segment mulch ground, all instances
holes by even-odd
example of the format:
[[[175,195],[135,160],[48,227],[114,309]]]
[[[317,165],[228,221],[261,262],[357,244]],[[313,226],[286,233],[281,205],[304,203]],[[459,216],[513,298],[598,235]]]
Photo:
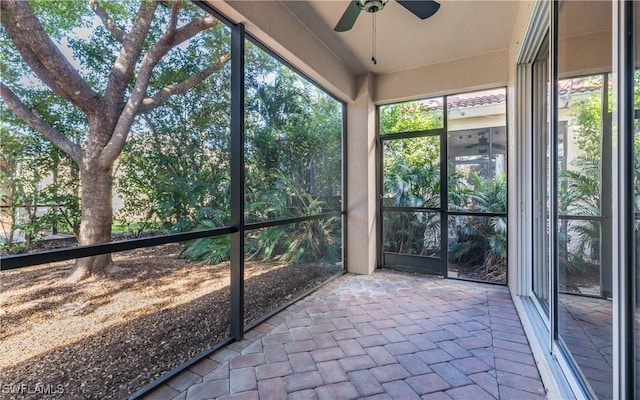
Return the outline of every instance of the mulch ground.
[[[228,335],[230,299],[228,262],[212,266],[201,263],[190,263],[178,256],[182,247],[176,243],[152,248],[129,251],[114,256],[114,263],[119,267],[103,277],[91,278],[76,284],[67,284],[65,280],[73,266],[71,261],[0,272],[0,338],[0,384],[3,388],[0,398],[121,399],[198,354],[209,349]],[[277,263],[249,261],[245,265],[245,322],[249,324],[301,294],[342,271],[341,266],[322,264],[281,265]],[[23,388],[36,393],[8,394],[8,388]],[[42,390],[54,391],[50,395],[42,396]]]

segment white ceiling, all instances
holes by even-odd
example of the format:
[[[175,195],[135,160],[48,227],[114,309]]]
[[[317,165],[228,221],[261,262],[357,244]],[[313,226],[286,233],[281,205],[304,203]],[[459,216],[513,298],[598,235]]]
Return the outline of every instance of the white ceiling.
[[[377,36],[377,65],[372,64],[372,14],[362,11],[352,30],[342,33],[334,32],[333,28],[344,12],[351,0],[281,0],[285,7],[339,58],[343,60],[357,75],[367,72],[383,73],[409,69],[425,65],[434,64],[509,48],[519,3],[518,1],[480,1],[440,0],[441,7],[435,15],[425,20],[421,20],[393,0],[389,1],[383,10],[376,14]]]

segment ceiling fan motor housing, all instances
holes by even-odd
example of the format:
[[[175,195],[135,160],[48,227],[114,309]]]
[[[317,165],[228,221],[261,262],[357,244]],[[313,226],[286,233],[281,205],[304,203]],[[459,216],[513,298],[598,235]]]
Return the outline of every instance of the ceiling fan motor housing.
[[[358,3],[359,8],[367,12],[371,13],[375,13],[383,9],[388,0],[356,0],[357,5]]]

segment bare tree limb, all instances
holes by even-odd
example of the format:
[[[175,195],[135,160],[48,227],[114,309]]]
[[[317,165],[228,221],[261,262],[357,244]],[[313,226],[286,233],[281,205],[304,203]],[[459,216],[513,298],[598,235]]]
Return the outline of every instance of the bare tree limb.
[[[100,164],[104,166],[108,166],[117,158],[125,144],[131,127],[139,106],[146,95],[146,91],[151,77],[151,73],[153,68],[162,56],[154,53],[164,53],[169,50],[153,46],[144,56],[138,75],[137,79],[130,97],[120,115],[117,122],[116,126],[110,139],[101,152],[99,159]]]
[[[202,31],[213,27],[221,23],[211,15],[207,13],[207,15],[202,16],[195,19],[186,25],[176,29],[175,33],[172,37],[169,44],[172,47],[174,47],[181,43],[190,39]]]
[[[144,99],[138,109],[138,113],[145,113],[164,104],[172,95],[183,94],[194,87],[199,83],[203,81],[212,74],[217,71],[230,60],[230,53],[225,53],[213,64],[201,71],[189,77],[183,81],[169,85],[161,89],[152,97]]]
[[[41,80],[55,92],[87,113],[93,112],[100,109],[102,101],[98,94],[84,81],[78,72],[69,62],[50,38],[26,1],[4,1],[2,5],[1,21],[3,26],[25,61]]]
[[[97,0],[89,0],[89,4],[91,8],[94,12],[100,19],[105,27],[118,42],[123,43],[125,39],[126,34],[113,20],[108,14],[104,8],[99,4]]]
[[[166,33],[166,36],[173,36],[177,27],[178,17],[179,12],[181,3],[179,2],[175,2],[172,6],[172,11],[169,28],[168,29]]]
[[[212,15],[206,15],[195,19],[188,24],[175,30],[174,34],[170,35],[166,34],[147,51],[144,56],[138,74],[135,84],[130,97],[121,113],[111,138],[102,151],[100,157],[100,163],[105,166],[111,164],[119,155],[126,142],[129,131],[138,112],[138,109],[146,96],[146,94],[153,69],[162,58],[174,47],[190,39],[206,29],[216,26],[219,22]]]
[[[109,74],[107,86],[105,92],[105,99],[108,111],[118,113],[120,108],[124,102],[124,97],[132,75],[141,53],[144,43],[152,22],[158,2],[152,1],[142,1],[139,8],[131,31],[125,36],[122,47]]]
[[[0,82],[0,96],[3,100],[15,114],[30,126],[42,134],[71,158],[75,162],[80,165],[82,157],[82,151],[80,147],[64,135],[49,125],[39,116],[28,108],[4,83]]]

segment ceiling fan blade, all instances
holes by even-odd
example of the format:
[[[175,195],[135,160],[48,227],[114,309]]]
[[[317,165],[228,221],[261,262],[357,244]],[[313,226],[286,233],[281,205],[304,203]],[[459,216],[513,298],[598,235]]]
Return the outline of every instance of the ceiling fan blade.
[[[409,11],[421,19],[425,19],[430,17],[435,14],[438,10],[440,6],[438,2],[430,0],[397,0],[397,2]]]
[[[349,5],[335,27],[333,31],[340,32],[344,32],[350,30],[353,26],[356,20],[359,15],[361,10],[358,6],[355,0],[351,1]]]

